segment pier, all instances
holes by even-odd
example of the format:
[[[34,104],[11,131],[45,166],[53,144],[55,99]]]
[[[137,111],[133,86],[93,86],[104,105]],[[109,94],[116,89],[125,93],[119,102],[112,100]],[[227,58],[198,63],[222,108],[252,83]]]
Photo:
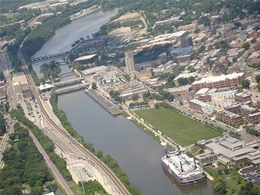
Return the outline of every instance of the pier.
[[[90,85],[87,83],[83,83],[81,84],[75,85],[59,89],[57,89],[55,90],[57,94],[58,95],[71,92],[74,91],[75,91],[79,90],[84,89],[88,86]]]
[[[79,83],[83,80],[85,79],[81,77],[79,78],[77,78],[73,79],[60,82],[56,83],[54,83],[54,85],[56,88],[63,87],[69,85],[76,84],[74,83]]]
[[[95,91],[91,89],[87,89],[89,90],[85,90],[86,94],[90,97],[95,101],[107,111],[114,116],[121,114],[121,110],[115,105],[110,101],[101,95],[99,94]]]

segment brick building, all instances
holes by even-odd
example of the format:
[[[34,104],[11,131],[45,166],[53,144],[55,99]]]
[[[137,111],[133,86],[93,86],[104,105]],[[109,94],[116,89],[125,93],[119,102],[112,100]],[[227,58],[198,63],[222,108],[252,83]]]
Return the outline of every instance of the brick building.
[[[246,119],[248,123],[256,123],[260,121],[260,112],[258,112],[256,113],[247,115]]]
[[[224,108],[226,110],[233,113],[238,113],[240,111],[241,105],[237,104],[236,105],[232,105]]]
[[[189,107],[197,112],[202,113],[203,115],[203,113],[208,115],[212,114],[215,110],[215,107],[211,105],[196,99],[193,99],[189,101]]]
[[[242,116],[239,115],[226,110],[222,110],[224,111],[218,112],[217,116],[225,122],[227,122],[231,123],[236,126],[239,126],[243,121],[243,120]]]
[[[203,94],[201,95],[197,98],[201,101],[206,102],[210,102],[211,100],[211,95],[207,94]]]
[[[245,115],[253,114],[258,112],[260,111],[256,108],[246,105],[242,105],[241,108],[241,113]]]
[[[244,73],[232,73],[232,74],[216,76],[216,77],[211,76],[206,78],[202,78],[201,80],[195,81],[192,85],[192,89],[194,90],[198,90],[202,88],[222,88],[238,86],[242,81],[245,78]]]
[[[244,102],[251,101],[251,95],[249,94],[241,93],[237,93],[237,95],[236,93],[234,97],[235,101],[240,102]]]

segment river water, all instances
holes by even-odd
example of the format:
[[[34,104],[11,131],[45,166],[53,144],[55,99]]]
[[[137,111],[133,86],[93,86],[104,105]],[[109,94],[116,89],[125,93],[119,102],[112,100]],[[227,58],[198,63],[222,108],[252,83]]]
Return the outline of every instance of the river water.
[[[209,195],[214,194],[212,190],[211,183],[207,181],[191,186],[179,186],[163,170],[160,163],[160,159],[164,154],[164,148],[158,143],[133,124],[131,121],[121,116],[114,117],[107,112],[94,101],[85,94],[83,90],[76,92],[59,96],[58,103],[59,108],[63,110],[67,115],[68,119],[79,134],[83,136],[85,141],[93,143],[96,150],[102,150],[104,155],[109,154],[116,159],[123,171],[128,175],[130,183],[134,188],[143,194],[148,195],[175,195],[188,194]],[[81,37],[84,37],[98,31],[99,27],[108,21],[110,17],[116,14],[118,10],[115,9],[111,11],[95,13],[84,17],[78,20],[72,22],[66,26],[56,31],[55,36],[42,47],[34,56],[41,56],[70,50],[72,43]],[[32,64],[36,72],[39,76],[39,63]],[[66,72],[70,69],[66,66],[62,66],[62,72]]]

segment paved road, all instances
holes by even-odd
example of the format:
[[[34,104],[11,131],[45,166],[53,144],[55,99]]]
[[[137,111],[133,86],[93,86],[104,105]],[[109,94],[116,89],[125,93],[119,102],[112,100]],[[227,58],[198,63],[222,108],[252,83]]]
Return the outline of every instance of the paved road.
[[[4,75],[6,79],[7,85],[7,92],[8,100],[10,104],[10,108],[12,109],[16,109],[17,107],[17,100],[14,88],[13,87],[11,75],[10,73],[12,72],[11,62],[9,60],[7,52],[5,47],[5,49],[1,52],[0,59],[1,57],[1,63]]]
[[[61,185],[68,195],[74,195],[70,188],[61,174],[57,168],[50,159],[48,155],[42,147],[41,145],[32,132],[29,129],[29,134],[33,140],[34,144],[35,144],[39,151],[43,156],[47,165],[50,169],[52,172],[54,177],[60,185]]]

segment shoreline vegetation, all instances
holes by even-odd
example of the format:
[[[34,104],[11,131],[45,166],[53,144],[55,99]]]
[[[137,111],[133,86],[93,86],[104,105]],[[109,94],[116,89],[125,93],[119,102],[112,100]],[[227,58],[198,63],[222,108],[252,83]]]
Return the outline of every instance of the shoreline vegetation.
[[[132,195],[142,195],[131,186],[130,185],[127,174],[124,173],[115,159],[110,155],[103,156],[103,151],[99,150],[96,151],[92,143],[88,143],[84,141],[82,136],[78,134],[76,130],[72,127],[70,122],[69,122],[65,113],[65,112],[58,108],[58,96],[55,92],[51,94],[50,103],[51,105],[54,113],[58,118],[61,122],[63,126],[68,132],[73,137],[77,138],[77,140],[81,140],[80,141],[84,147],[90,151],[97,157],[107,165],[115,174],[119,179],[122,182]]]

